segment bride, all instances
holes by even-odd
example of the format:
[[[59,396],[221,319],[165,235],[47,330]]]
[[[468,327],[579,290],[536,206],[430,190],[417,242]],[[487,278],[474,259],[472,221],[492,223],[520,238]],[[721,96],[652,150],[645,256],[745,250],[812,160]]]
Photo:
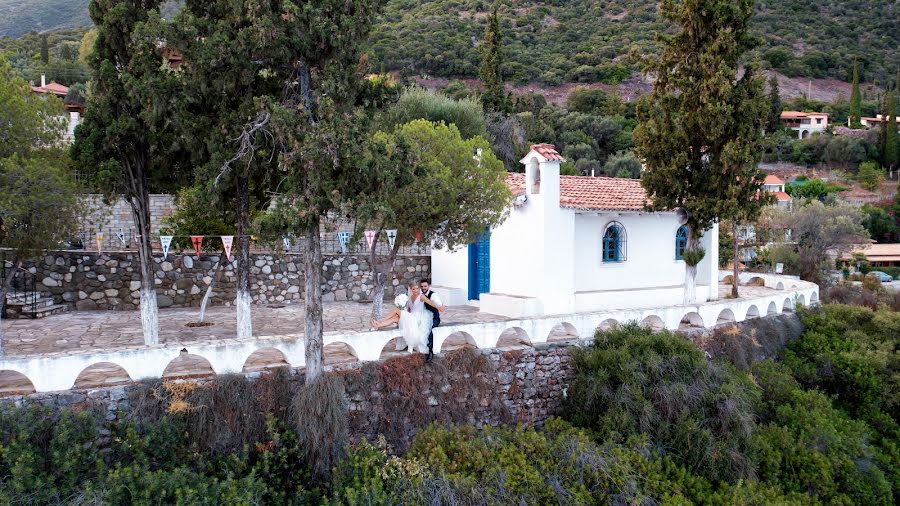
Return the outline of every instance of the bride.
[[[428,353],[427,338],[431,329],[433,318],[431,312],[425,309],[425,304],[431,304],[430,300],[420,292],[417,284],[412,282],[407,285],[409,296],[404,308],[394,308],[382,321],[372,321],[372,327],[377,330],[389,327],[396,323],[399,324],[400,336],[397,340],[396,350],[402,350],[407,347],[409,352],[418,351],[422,353]]]

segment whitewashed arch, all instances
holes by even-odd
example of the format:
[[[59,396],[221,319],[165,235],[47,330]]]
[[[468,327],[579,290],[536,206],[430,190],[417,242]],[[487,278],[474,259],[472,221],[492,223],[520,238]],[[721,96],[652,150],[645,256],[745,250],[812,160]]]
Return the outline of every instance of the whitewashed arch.
[[[478,348],[477,343],[473,336],[467,332],[458,330],[451,333],[440,343],[440,353],[454,349],[465,348],[465,347]]]
[[[690,311],[681,317],[680,324],[692,327],[702,328],[706,326],[702,317],[699,313],[695,311]]]
[[[244,362],[242,369],[243,372],[259,371],[272,368],[285,367],[291,367],[284,352],[274,347],[265,347],[256,350],[251,353]],[[263,362],[261,365],[253,364],[257,361]]]
[[[802,307],[806,306],[806,299],[805,297],[802,293],[797,296],[797,303],[798,303],[800,307]]]
[[[359,361],[359,357],[354,347],[349,343],[341,341],[336,341],[328,344],[323,347],[324,364],[329,365],[340,363],[347,363]]]
[[[522,327],[509,327],[499,335],[495,347],[512,346],[524,345],[527,346],[532,346],[532,342],[527,332]]]
[[[735,322],[736,320],[734,313],[731,309],[726,308],[721,310],[718,315],[716,319],[716,325],[731,323]]]
[[[792,299],[790,298],[785,298],[782,305],[782,313],[790,313],[794,312],[794,303]]]
[[[744,320],[761,317],[760,316],[760,314],[759,310],[756,305],[750,305],[747,309],[746,313],[745,314]]]
[[[182,352],[167,364],[162,374],[162,378],[185,378],[216,375],[216,373],[209,360],[200,355]]]
[[[608,318],[603,320],[597,328],[602,331],[613,330],[622,325],[619,321],[613,318]]]
[[[767,310],[767,316],[775,315],[778,314],[778,307],[775,301],[773,301],[769,303]]]
[[[810,295],[810,306],[816,305],[819,301],[819,297],[817,292],[813,291]]]
[[[660,331],[665,329],[665,324],[662,318],[656,315],[649,315],[640,322],[640,326],[642,327],[651,329],[655,331]]]
[[[121,365],[110,362],[97,362],[83,369],[75,379],[73,388],[79,389],[103,387],[123,384],[132,381],[131,377]],[[101,376],[100,380],[95,379],[94,376]]]
[[[548,335],[547,341],[565,341],[579,338],[578,331],[573,324],[566,322],[560,322],[553,327]]]
[[[0,396],[5,395],[20,395],[33,393],[37,391],[33,382],[24,374],[20,372],[12,370],[0,370]]]
[[[764,287],[765,285],[765,279],[759,276],[752,276],[745,284],[745,285],[750,286],[757,286]]]
[[[776,284],[775,289],[778,290],[784,290],[785,288],[785,286],[783,282],[780,281]]]

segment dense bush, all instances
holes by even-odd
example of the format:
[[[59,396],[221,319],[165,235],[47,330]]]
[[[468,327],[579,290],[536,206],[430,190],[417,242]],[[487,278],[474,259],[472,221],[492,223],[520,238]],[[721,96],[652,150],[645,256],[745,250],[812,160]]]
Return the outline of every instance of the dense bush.
[[[759,394],[746,377],[728,364],[708,361],[702,351],[682,338],[668,332],[657,333],[633,324],[597,333],[593,348],[575,355],[576,374],[564,407],[564,416],[576,425],[589,428],[613,441],[622,441],[632,436],[646,433],[654,447],[691,471],[712,480],[734,480],[752,475],[752,468],[746,455],[747,444],[753,428],[754,407]]]

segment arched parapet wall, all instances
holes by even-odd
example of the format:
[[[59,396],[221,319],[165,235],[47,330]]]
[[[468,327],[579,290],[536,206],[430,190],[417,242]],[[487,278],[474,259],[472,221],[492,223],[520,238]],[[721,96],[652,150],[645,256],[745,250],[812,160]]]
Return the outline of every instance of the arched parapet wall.
[[[436,352],[444,352],[448,351],[452,348],[455,349],[459,347],[478,347],[477,342],[472,334],[464,331],[454,331],[442,338],[439,342],[435,341],[434,346]]]
[[[79,373],[74,382],[74,388],[78,389],[93,388],[116,385],[130,382],[132,380],[125,369],[118,365],[110,362],[97,362],[87,367]]]
[[[760,312],[756,305],[751,304],[747,308],[744,314],[743,320],[746,320],[760,317]]]
[[[771,316],[779,314],[779,308],[776,302],[771,300],[768,304],[766,314],[767,316]]]
[[[257,349],[251,353],[245,361],[241,372],[249,372],[281,367],[290,367],[290,363],[284,353],[276,348],[271,346]]]
[[[574,339],[578,339],[580,335],[574,325],[568,322],[561,322],[554,325],[546,339],[547,342],[560,341],[566,341]]]
[[[18,371],[10,370],[0,370],[0,396],[15,395],[25,395],[36,392],[37,390],[30,378]]]
[[[705,324],[703,319],[701,315],[696,311],[690,311],[683,316],[680,321],[680,325],[686,325],[692,327],[700,328],[704,328]]]
[[[532,340],[526,331],[520,327],[513,326],[506,329],[499,335],[495,347],[514,346],[532,346]]]

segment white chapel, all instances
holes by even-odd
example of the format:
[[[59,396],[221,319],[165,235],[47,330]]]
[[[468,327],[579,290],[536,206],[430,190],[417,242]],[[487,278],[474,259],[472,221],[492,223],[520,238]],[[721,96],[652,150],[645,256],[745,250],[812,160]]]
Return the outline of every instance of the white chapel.
[[[475,300],[483,312],[513,317],[527,317],[618,309],[681,305],[684,293],[685,265],[681,257],[687,241],[687,232],[677,212],[646,212],[647,195],[637,179],[578,176],[559,176],[562,158],[551,144],[536,144],[522,160],[526,173],[508,173],[507,182],[514,196],[508,218],[499,226],[487,232],[476,242],[454,251],[438,249],[432,251],[432,283],[450,305],[468,304]],[[696,302],[701,303],[718,297],[718,230],[715,226],[701,237],[700,245],[707,253],[698,267],[696,282]]]

